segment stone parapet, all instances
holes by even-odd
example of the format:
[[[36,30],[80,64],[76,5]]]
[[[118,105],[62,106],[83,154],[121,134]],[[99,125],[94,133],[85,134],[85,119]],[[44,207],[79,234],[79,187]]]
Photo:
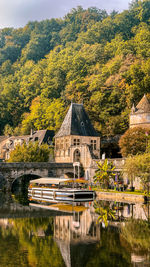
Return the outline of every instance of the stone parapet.
[[[96,193],[98,201],[99,200],[107,200],[120,202],[131,203],[144,203],[144,195],[129,194],[120,192],[114,193],[116,192],[103,192],[97,191]]]

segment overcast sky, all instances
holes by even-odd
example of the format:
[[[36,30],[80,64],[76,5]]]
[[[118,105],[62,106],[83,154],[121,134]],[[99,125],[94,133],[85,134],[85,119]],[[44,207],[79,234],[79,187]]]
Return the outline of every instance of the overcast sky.
[[[80,5],[85,8],[91,7],[95,6],[101,9],[105,9],[109,12],[113,10],[121,11],[128,8],[128,4],[131,0],[0,0],[0,28],[7,27],[21,27],[28,23],[28,21],[40,20],[54,18],[58,18],[62,17],[73,8],[74,8]]]

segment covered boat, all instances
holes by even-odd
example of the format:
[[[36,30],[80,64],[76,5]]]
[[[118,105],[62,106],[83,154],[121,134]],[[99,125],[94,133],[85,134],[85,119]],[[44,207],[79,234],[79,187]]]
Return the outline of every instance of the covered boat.
[[[91,201],[95,199],[95,193],[94,191],[83,188],[83,185],[87,184],[87,181],[79,179],[72,180],[68,179],[53,178],[49,178],[45,177],[47,178],[42,178],[34,180],[31,180],[30,183],[28,190],[28,196],[30,201],[47,202],[51,203],[56,202],[54,203],[61,202],[65,202],[63,201],[70,202],[82,202]]]

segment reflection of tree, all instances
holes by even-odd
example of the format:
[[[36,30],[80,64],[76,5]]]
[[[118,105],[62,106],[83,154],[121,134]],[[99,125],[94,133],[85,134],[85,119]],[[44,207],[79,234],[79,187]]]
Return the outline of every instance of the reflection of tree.
[[[121,234],[122,236],[134,251],[150,251],[150,225],[147,221],[131,219],[122,226],[121,230]]]
[[[12,262],[12,266],[35,266],[39,267],[44,266],[44,267],[48,266],[52,266],[56,267],[60,266],[64,266],[64,264],[59,250],[56,244],[53,239],[53,218],[26,218],[22,219],[14,219],[16,220],[9,219],[9,227],[5,229],[3,227],[0,234],[0,247],[2,247],[4,242],[7,247],[5,252],[2,250],[7,256],[3,258],[3,266],[7,266],[8,262]],[[11,243],[11,259],[8,258],[10,254],[6,252],[10,246]],[[18,251],[13,254],[13,247]],[[23,263],[20,254],[24,259],[25,263]],[[19,261],[19,264],[17,265],[16,261]],[[1,257],[1,249],[0,251],[0,259]],[[27,253],[24,254],[25,250]]]
[[[104,229],[102,227],[101,232],[101,239],[100,243],[93,247],[90,253],[89,254],[89,258],[88,263],[84,266],[87,267],[99,267],[97,266],[114,267],[118,266],[121,267],[127,267],[125,266],[131,267],[131,258],[130,254],[126,249],[126,248],[121,245],[119,236],[119,232],[117,228],[111,228],[111,229],[108,227]]]
[[[94,203],[95,213],[97,213],[99,215],[98,220],[99,222],[103,222],[107,228],[108,225],[108,220],[110,220],[115,219],[116,209],[115,211],[114,207],[111,207],[109,202],[101,201],[95,201]]]

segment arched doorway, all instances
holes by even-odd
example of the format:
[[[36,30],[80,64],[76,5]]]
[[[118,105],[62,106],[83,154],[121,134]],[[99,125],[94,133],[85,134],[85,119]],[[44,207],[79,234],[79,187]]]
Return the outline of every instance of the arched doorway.
[[[77,149],[74,151],[73,158],[73,162],[80,162],[80,153],[79,149]]]

